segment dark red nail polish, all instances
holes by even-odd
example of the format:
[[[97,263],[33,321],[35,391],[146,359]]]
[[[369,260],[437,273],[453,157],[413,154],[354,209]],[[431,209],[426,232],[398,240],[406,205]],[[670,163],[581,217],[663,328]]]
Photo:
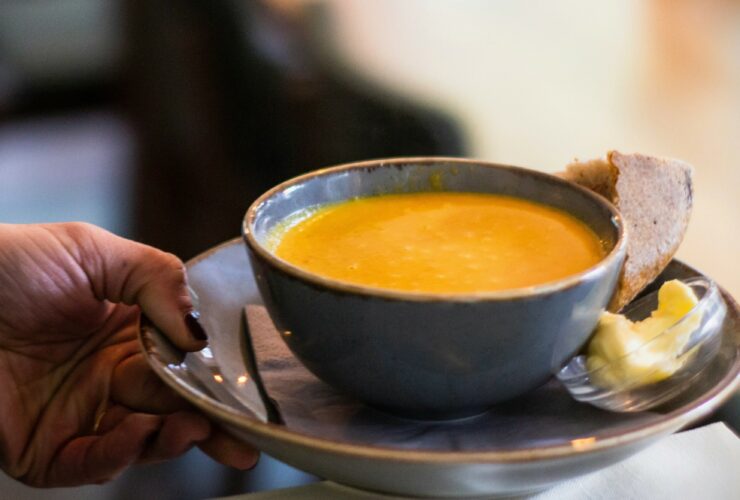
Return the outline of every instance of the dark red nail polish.
[[[200,314],[196,311],[191,311],[185,315],[185,322],[193,337],[198,340],[202,341],[207,340],[207,335],[205,331],[199,322]]]

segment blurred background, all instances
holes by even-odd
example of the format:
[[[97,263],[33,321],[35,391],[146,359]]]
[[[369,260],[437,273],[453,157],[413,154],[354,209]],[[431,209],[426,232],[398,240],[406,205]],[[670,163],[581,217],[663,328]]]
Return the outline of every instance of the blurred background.
[[[254,198],[273,184],[307,170],[355,160],[404,155],[444,155],[473,157],[554,172],[573,159],[602,156],[609,149],[681,158],[696,166],[695,208],[690,228],[678,256],[716,279],[736,297],[740,295],[740,2],[736,0],[577,0],[518,2],[511,0],[372,0],[0,0],[0,222],[84,220],[189,258],[219,242],[238,235],[241,216]],[[109,485],[54,491],[30,490],[0,476],[0,498],[127,498],[139,494],[146,498],[201,498],[299,484],[313,479],[265,457],[256,470],[246,474],[223,469],[195,451],[170,464],[137,468]]]

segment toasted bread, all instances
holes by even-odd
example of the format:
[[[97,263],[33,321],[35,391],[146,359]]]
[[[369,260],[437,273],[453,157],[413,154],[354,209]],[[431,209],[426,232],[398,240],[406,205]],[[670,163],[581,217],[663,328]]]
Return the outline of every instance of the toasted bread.
[[[610,311],[618,311],[627,304],[647,285],[653,281],[668,264],[680,245],[688,225],[692,204],[692,188],[693,166],[678,160],[656,158],[639,154],[626,155],[612,150],[604,159],[570,163],[560,176],[597,192],[612,202],[619,210],[623,216],[627,230],[627,252],[626,259],[617,289],[609,307]]]

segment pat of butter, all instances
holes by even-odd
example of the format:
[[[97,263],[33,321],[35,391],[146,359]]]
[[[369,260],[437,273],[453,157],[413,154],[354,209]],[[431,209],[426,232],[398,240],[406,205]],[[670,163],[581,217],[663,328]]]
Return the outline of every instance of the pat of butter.
[[[681,356],[692,333],[701,323],[701,312],[693,314],[680,323],[676,324],[699,302],[689,286],[677,280],[672,280],[663,284],[658,293],[658,307],[649,317],[639,322],[633,322],[622,315],[606,312],[602,313],[594,335],[588,347],[586,364],[589,371],[600,370],[593,374],[593,381],[602,386],[614,387],[626,384],[633,385],[642,385],[661,381],[669,377],[682,367],[688,356]]]

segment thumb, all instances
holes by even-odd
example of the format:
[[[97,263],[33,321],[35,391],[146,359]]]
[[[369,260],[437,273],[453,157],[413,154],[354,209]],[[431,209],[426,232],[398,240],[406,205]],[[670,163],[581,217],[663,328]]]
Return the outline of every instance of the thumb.
[[[143,313],[170,338],[173,343],[183,350],[190,351],[202,349],[206,344],[206,334],[198,322],[198,313],[194,310],[188,290],[186,271],[182,261],[174,255],[115,235],[95,226],[75,223],[68,230],[77,241],[81,250],[80,263],[91,282],[95,294],[98,299],[140,306]]]

